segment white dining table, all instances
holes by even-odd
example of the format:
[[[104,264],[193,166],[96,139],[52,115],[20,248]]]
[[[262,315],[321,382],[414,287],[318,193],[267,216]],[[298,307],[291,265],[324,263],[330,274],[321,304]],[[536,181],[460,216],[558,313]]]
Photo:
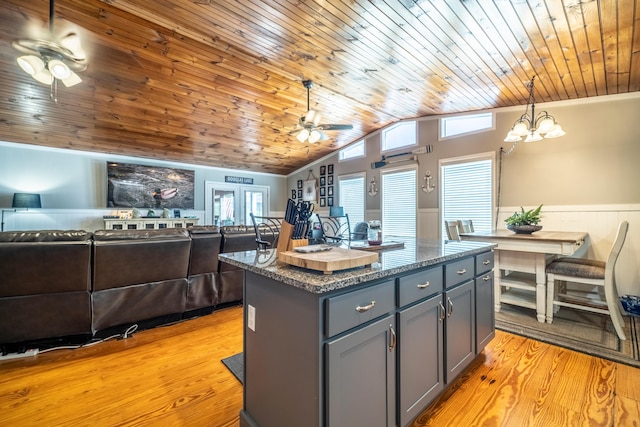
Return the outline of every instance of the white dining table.
[[[494,272],[495,310],[499,312],[502,303],[531,308],[536,310],[536,317],[539,322],[545,322],[546,304],[546,265],[559,256],[571,256],[584,245],[588,235],[586,232],[541,231],[530,234],[517,234],[507,229],[500,229],[486,232],[460,233],[460,239],[465,240],[488,242],[497,244],[495,251]]]

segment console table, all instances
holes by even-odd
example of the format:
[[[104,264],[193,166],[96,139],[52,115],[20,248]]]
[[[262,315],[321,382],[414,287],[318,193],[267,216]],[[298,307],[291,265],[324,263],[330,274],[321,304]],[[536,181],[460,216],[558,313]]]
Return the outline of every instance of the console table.
[[[537,320],[545,323],[546,291],[546,265],[555,259],[557,255],[568,256],[573,255],[584,243],[587,236],[586,232],[540,231],[531,234],[517,234],[511,231],[502,229],[488,232],[460,233],[460,239],[496,243],[495,253],[494,276],[495,310],[500,311],[501,303],[505,303],[535,309]],[[505,286],[509,290],[502,290]]]
[[[145,229],[181,228],[184,228],[197,225],[199,220],[198,218],[136,218],[132,219],[104,219],[105,229],[110,230]]]

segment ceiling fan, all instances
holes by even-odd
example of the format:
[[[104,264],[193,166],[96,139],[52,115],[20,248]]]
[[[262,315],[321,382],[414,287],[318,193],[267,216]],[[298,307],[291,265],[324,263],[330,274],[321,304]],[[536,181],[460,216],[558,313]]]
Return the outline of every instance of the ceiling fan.
[[[353,126],[349,124],[320,124],[321,117],[319,113],[310,109],[310,90],[313,85],[313,81],[309,80],[305,80],[301,82],[307,90],[307,113],[299,119],[299,122],[294,130],[288,133],[291,135],[296,135],[296,138],[301,142],[305,142],[314,143],[318,141],[323,141],[329,139],[329,138],[324,131],[338,130],[348,130],[353,129]]]
[[[49,10],[49,32],[43,38],[23,39],[13,41],[13,47],[25,55],[18,57],[17,62],[21,69],[41,83],[52,86],[52,96],[55,100],[55,92],[58,79],[67,87],[73,86],[83,81],[76,73],[87,69],[87,59],[78,36],[75,32],[70,32],[58,39],[54,34],[54,17],[55,1],[51,0]]]

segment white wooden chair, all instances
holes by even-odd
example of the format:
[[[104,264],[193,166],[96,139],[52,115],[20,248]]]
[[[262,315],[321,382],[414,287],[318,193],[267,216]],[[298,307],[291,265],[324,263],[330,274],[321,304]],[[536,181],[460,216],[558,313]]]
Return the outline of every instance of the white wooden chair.
[[[466,233],[470,233],[474,232],[474,229],[472,220],[459,220],[459,231],[462,232]]]
[[[547,277],[547,292],[546,319],[547,323],[552,323],[554,312],[558,311],[558,307],[568,307],[603,314],[609,314],[617,334],[621,340],[625,340],[623,312],[616,285],[614,269],[619,254],[626,238],[629,224],[626,220],[619,224],[617,235],[606,262],[594,260],[575,258],[562,258],[549,264],[546,269]],[[599,297],[601,293],[585,292],[567,289],[566,282],[579,283],[596,286],[604,289],[604,300]]]
[[[460,233],[461,228],[460,221],[458,220],[445,220],[445,227],[447,234],[448,240],[460,240],[459,231]]]

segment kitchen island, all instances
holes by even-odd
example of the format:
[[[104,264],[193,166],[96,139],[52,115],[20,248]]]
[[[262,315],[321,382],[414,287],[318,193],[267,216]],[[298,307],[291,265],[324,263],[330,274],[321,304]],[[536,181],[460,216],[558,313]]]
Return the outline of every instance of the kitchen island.
[[[311,426],[406,426],[466,368],[494,336],[493,285],[493,244],[455,241],[410,241],[401,249],[380,253],[380,261],[371,265],[327,274],[292,266],[277,260],[275,250],[239,252],[219,255],[222,261],[245,269],[244,296],[244,402],[239,425],[252,427]]]

